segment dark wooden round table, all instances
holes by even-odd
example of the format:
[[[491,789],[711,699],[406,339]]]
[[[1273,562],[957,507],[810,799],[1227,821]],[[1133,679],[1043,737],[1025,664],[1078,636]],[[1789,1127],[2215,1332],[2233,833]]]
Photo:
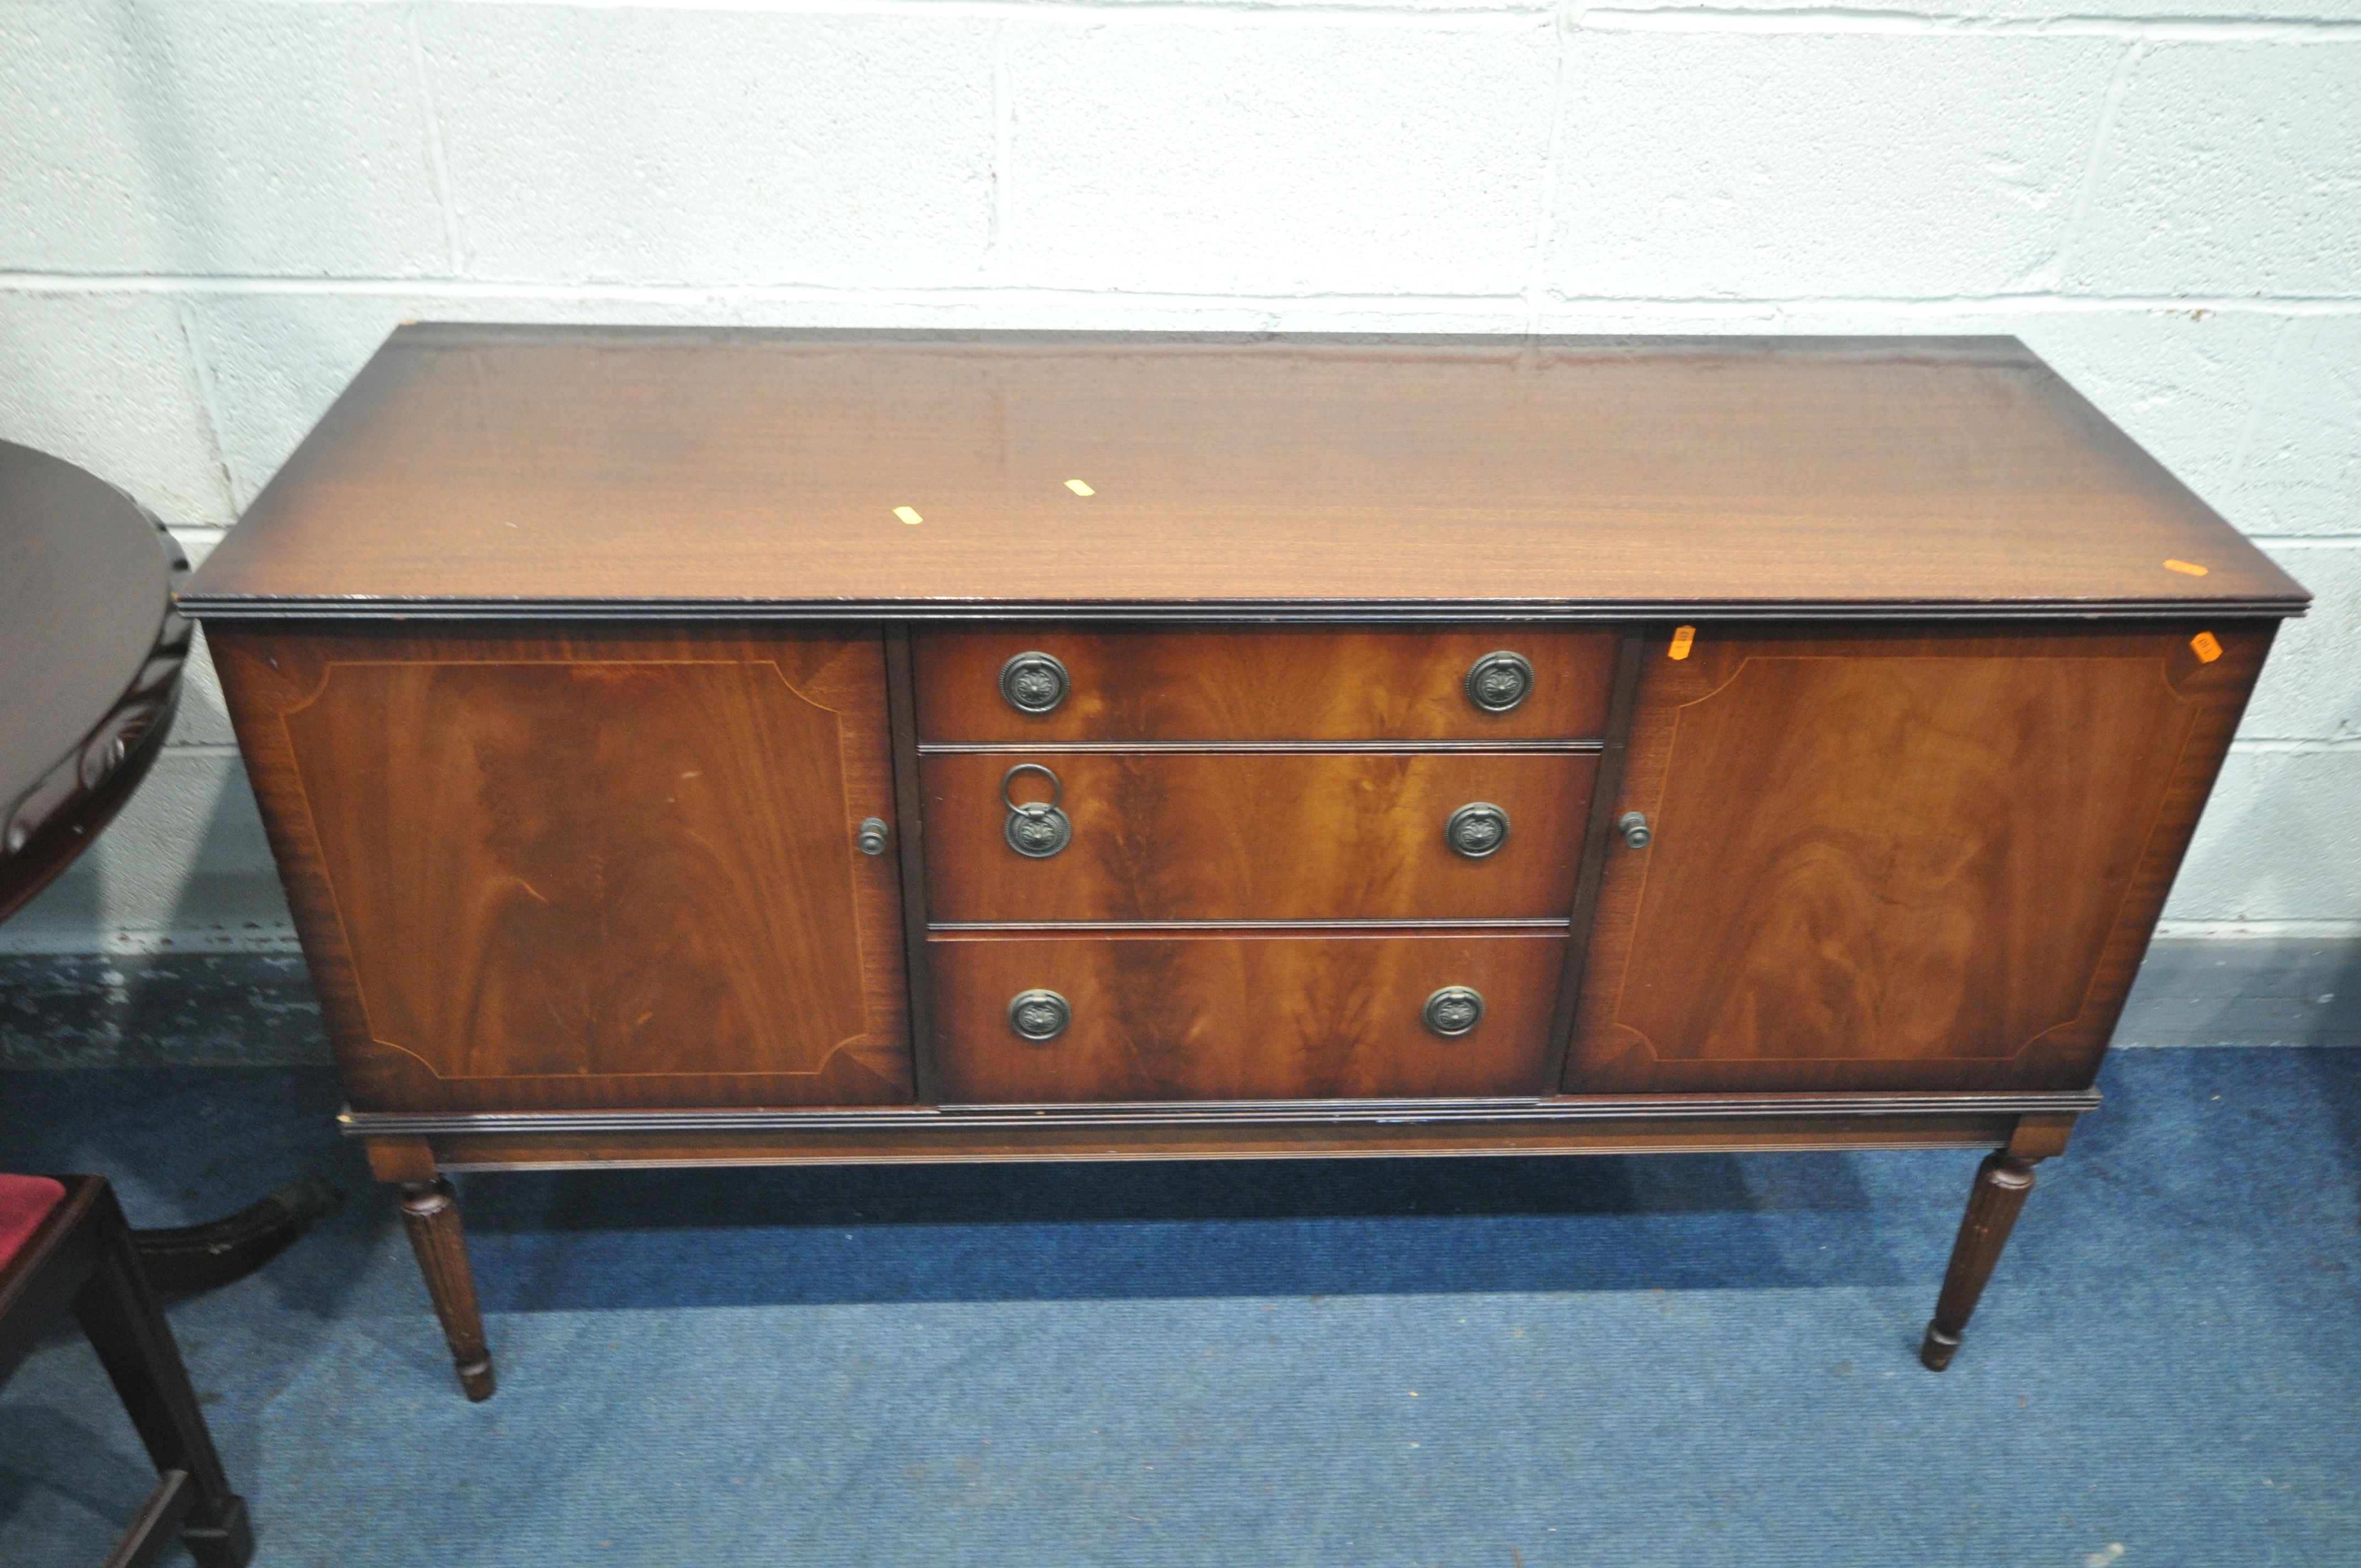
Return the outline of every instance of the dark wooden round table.
[[[154,517],[115,487],[60,459],[13,444],[0,443],[0,919],[6,919],[67,867],[126,801],[159,752],[178,701],[191,630],[172,606],[171,587],[187,559]]]
[[[66,869],[131,796],[161,750],[176,709],[192,632],[172,604],[173,584],[188,570],[185,555],[155,517],[117,488],[71,464],[20,445],[0,442],[0,920],[7,919]],[[135,1244],[154,1284],[166,1290],[203,1289],[258,1267],[341,1201],[342,1193],[324,1180],[296,1183],[223,1219],[194,1226],[135,1233]]]

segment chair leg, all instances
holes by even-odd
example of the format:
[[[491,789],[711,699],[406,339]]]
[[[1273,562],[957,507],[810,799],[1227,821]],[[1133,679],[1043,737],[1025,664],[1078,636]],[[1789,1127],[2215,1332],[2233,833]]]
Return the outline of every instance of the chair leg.
[[[73,1311],[100,1357],[159,1473],[184,1472],[192,1497],[180,1534],[200,1568],[245,1568],[255,1548],[245,1501],[231,1490],[170,1328],[132,1249],[129,1229],[111,1190],[102,1192],[90,1215],[100,1255],[99,1265],[74,1299]]]
[[[1936,1310],[1922,1343],[1921,1361],[1928,1370],[1946,1370],[1960,1346],[1964,1329],[1980,1299],[2035,1181],[2034,1160],[2002,1150],[1988,1156],[1979,1168]]]
[[[163,1562],[184,1526],[194,1499],[192,1485],[187,1472],[173,1470],[166,1472],[139,1514],[103,1568],[154,1568]]]
[[[431,1298],[445,1334],[464,1393],[470,1401],[489,1399],[495,1390],[495,1380],[455,1192],[447,1178],[400,1183],[401,1212]]]

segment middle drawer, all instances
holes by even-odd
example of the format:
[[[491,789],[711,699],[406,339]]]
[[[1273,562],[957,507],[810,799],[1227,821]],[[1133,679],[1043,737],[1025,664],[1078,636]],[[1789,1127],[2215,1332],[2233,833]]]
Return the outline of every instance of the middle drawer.
[[[936,923],[1403,919],[1561,919],[1568,916],[1598,765],[1596,754],[1564,752],[1391,752],[1072,751],[939,753],[921,758],[929,919]],[[1062,836],[1062,848],[1031,856],[1013,846],[1012,837],[1038,851]],[[1011,834],[1012,806],[1033,808]],[[1041,821],[1053,800],[1063,824]]]

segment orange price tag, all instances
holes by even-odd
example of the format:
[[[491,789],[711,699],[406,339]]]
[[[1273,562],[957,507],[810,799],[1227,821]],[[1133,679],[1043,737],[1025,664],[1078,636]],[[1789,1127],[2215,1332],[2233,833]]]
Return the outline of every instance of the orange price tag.
[[[2185,575],[2201,577],[2209,575],[2209,568],[2203,565],[2175,559],[2168,559],[2163,562],[2165,568]]]
[[[1673,635],[1669,649],[1669,657],[1675,661],[1685,660],[1689,656],[1695,639],[1696,633],[1694,626],[1684,625],[1677,628]]]
[[[2191,645],[2202,663],[2210,663],[2217,660],[2222,656],[2224,650],[2215,636],[2209,631],[2200,631],[2191,641]]]

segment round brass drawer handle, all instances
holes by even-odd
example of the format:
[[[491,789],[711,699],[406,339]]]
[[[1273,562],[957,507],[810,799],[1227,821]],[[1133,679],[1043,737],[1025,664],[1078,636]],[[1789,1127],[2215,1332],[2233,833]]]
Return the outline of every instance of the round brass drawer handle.
[[[1480,860],[1495,853],[1506,843],[1511,825],[1505,809],[1488,802],[1476,802],[1458,808],[1447,820],[1444,836],[1449,848],[1463,857]]]
[[[1071,683],[1068,672],[1060,661],[1047,652],[1032,651],[1013,655],[1003,666],[999,678],[1000,691],[1010,706],[1021,712],[1035,715],[1049,713],[1060,706],[1069,695]]]
[[[1534,670],[1525,657],[1506,650],[1490,652],[1476,661],[1466,678],[1465,688],[1468,700],[1478,708],[1490,713],[1503,713],[1517,707],[1530,696],[1535,682]]]
[[[1049,768],[1037,763],[1020,763],[1006,771],[1000,791],[1008,812],[1003,836],[1012,850],[1027,858],[1046,859],[1060,853],[1071,841],[1071,821],[1060,806],[1062,796],[1062,783]],[[1016,803],[1009,794],[1010,786],[1020,774],[1035,773],[1049,780],[1054,793],[1049,802]]]
[[[1443,1038],[1457,1038],[1471,1033],[1482,1020],[1485,1010],[1484,999],[1478,992],[1467,987],[1450,986],[1436,990],[1427,999],[1422,1009],[1422,1019],[1427,1028]]]
[[[1071,1022],[1071,1007],[1066,999],[1052,990],[1034,989],[1017,992],[1009,1004],[1007,1014],[1010,1027],[1021,1038],[1037,1043],[1052,1040],[1063,1033]]]

